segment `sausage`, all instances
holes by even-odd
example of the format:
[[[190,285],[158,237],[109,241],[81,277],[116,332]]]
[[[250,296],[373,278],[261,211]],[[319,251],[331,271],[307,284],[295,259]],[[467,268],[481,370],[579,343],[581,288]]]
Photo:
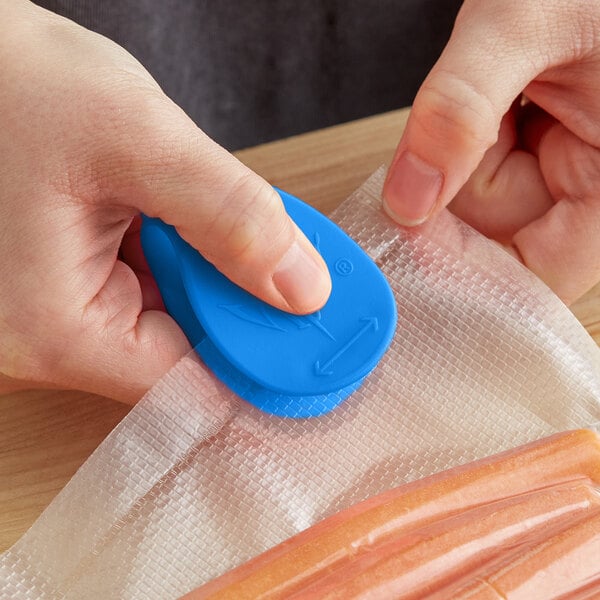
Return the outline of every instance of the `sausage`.
[[[600,437],[592,431],[583,429],[556,434],[514,449],[439,473],[385,492],[331,516],[240,566],[191,592],[181,600],[224,599],[287,599],[294,593],[306,588],[327,573],[338,569],[375,546],[399,537],[411,531],[471,509],[511,497],[575,480],[587,478],[596,483],[600,482]]]
[[[289,600],[360,600],[375,599],[416,600],[427,597],[444,585],[465,576],[507,551],[512,554],[546,538],[552,532],[561,530],[573,523],[600,514],[600,498],[588,481],[572,484],[563,484],[493,502],[433,523],[392,540],[351,561],[345,566],[322,578],[305,590],[291,596]],[[518,600],[524,600],[532,596],[522,595]],[[509,585],[513,579],[505,579]]]
[[[557,533],[527,552],[521,553],[500,565],[476,574],[475,580],[454,592],[440,594],[436,600],[483,600],[489,598],[501,598],[507,600],[548,600],[554,598],[592,598],[600,595],[600,513],[598,512],[577,522],[570,527]],[[491,596],[492,592],[499,595]]]

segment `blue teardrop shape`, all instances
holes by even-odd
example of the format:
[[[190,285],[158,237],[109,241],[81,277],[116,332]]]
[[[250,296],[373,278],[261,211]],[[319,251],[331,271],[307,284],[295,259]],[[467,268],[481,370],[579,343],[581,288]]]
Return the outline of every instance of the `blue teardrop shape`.
[[[300,316],[290,314],[268,305],[230,281],[179,236],[174,228],[157,219],[143,218],[142,243],[147,260],[160,289],[167,310],[183,329],[196,351],[219,378],[239,395],[267,412],[289,417],[310,417],[328,412],[359,387],[366,376],[376,365],[391,341],[396,326],[396,308],[392,292],[384,276],[362,249],[336,225],[316,210],[287,193],[278,190],[288,213],[317,249],[327,264],[332,278],[332,292],[325,306],[314,314]]]

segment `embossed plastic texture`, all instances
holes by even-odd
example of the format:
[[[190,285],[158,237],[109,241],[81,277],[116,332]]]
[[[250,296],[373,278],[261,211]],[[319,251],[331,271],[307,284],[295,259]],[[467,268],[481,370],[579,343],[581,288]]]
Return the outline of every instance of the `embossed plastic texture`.
[[[390,343],[396,324],[395,302],[389,285],[375,264],[351,238],[322,214],[291,195],[278,190],[287,212],[317,249],[327,264],[332,278],[332,292],[325,306],[315,313],[303,316],[293,315],[270,306],[232,283],[179,236],[174,228],[157,219],[144,218],[141,234],[143,249],[168,311],[178,323],[198,353],[218,377],[240,396],[266,412],[289,417],[312,417],[328,412],[359,387],[368,373],[372,371]]]

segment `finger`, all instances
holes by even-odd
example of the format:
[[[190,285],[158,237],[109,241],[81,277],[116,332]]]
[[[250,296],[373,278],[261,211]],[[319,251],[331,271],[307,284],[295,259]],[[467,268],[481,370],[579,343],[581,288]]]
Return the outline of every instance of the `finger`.
[[[581,23],[579,12],[584,10],[580,2],[574,2],[565,7],[564,3],[548,3],[542,12],[537,2],[509,0],[498,3],[467,0],[460,12],[449,43],[417,94],[406,128],[389,171],[384,190],[386,210],[401,223],[408,225],[420,223],[440,208],[447,205],[472,174],[487,151],[496,141],[501,121],[515,99],[532,80],[550,66],[568,60],[576,50],[574,46],[583,34],[574,29],[574,22]],[[576,13],[577,18],[569,18],[568,11]]]
[[[555,124],[542,137],[539,144],[539,161],[550,192],[558,201],[545,215],[531,223],[515,234],[513,244],[525,264],[542,279],[569,305],[600,280],[600,204],[597,191],[600,187],[600,151],[586,144],[560,124]]]
[[[520,149],[517,144],[516,122],[520,119],[520,106],[514,106],[502,120],[497,141],[486,153],[477,168],[449,205],[450,210],[460,218],[488,237],[505,244],[510,243],[514,234],[531,222],[539,218],[553,206],[554,202],[547,188],[536,158],[533,154]]]
[[[85,390],[133,404],[190,349],[189,342],[174,320],[164,312],[152,310],[143,311],[140,286],[131,268],[117,260],[107,281],[96,297],[90,302],[77,326],[82,326],[81,330],[70,329],[73,333],[61,360],[60,374],[62,378],[57,383],[64,387]]]
[[[572,303],[595,285],[600,279],[600,267],[598,257],[600,253],[600,205],[575,201],[561,201],[543,217],[533,222],[514,236],[513,245],[525,265],[536,274],[568,305]]]
[[[165,98],[161,98],[155,111],[160,118],[142,123],[129,134],[121,153],[117,153],[111,161],[112,167],[111,180],[120,202],[133,204],[143,212],[175,226],[182,237],[197,249],[225,275],[253,294],[282,309],[300,313],[314,312],[324,304],[330,292],[331,284],[325,263],[312,245],[288,216],[278,195],[270,185],[206,136],[176,107]],[[132,134],[135,142],[133,151],[131,140]]]

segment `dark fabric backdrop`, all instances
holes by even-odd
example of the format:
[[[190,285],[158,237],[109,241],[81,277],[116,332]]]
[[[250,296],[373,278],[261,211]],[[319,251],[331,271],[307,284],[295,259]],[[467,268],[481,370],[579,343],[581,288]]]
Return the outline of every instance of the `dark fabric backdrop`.
[[[143,63],[167,93],[212,137],[231,150],[392,109],[410,104],[421,82],[448,39],[461,0],[81,0],[36,0],[40,4],[118,42]]]

